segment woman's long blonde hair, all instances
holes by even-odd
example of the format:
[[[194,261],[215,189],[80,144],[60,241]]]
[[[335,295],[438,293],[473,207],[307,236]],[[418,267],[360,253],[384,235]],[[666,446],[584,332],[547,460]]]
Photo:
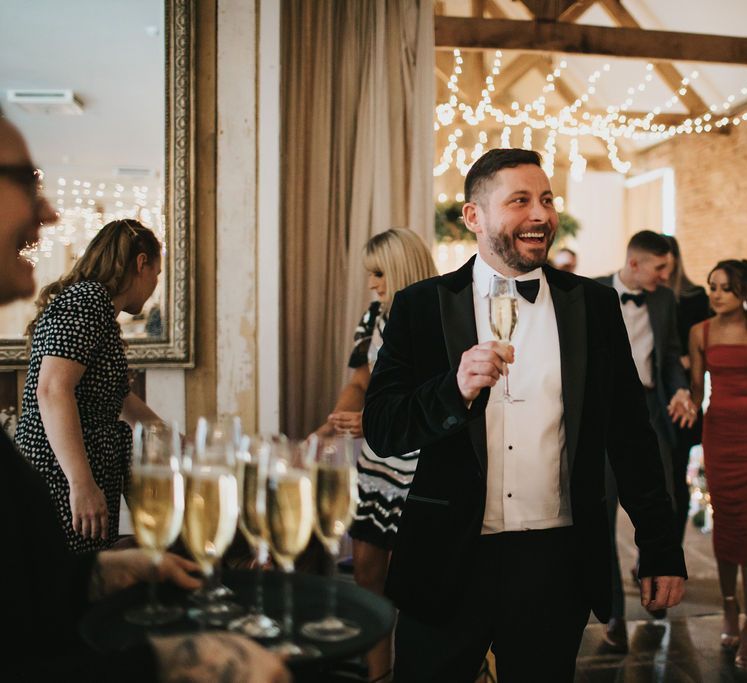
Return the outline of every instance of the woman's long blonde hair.
[[[438,275],[436,267],[429,249],[421,238],[410,229],[400,228],[392,228],[373,237],[365,245],[363,260],[365,268],[370,272],[382,272],[386,278],[386,294],[382,304],[382,311],[387,312],[396,292],[415,282]]]
[[[161,244],[152,231],[134,219],[114,220],[103,226],[89,244],[83,254],[68,273],[49,285],[43,287],[35,303],[37,310],[35,318],[29,323],[26,331],[27,341],[30,346],[34,330],[46,307],[66,288],[81,281],[95,281],[104,285],[112,298],[122,293],[128,288],[134,272],[134,265],[139,254],[144,253],[150,263],[160,257]]]

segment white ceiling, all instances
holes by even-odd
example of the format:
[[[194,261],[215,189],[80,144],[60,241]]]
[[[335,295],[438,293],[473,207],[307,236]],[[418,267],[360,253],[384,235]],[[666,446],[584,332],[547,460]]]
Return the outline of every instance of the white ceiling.
[[[50,174],[65,173],[97,178],[111,176],[115,167],[145,167],[162,177],[164,162],[164,6],[162,0],[1,0],[0,5],[0,101],[7,116],[18,125],[28,139],[36,162]],[[17,88],[72,89],[84,103],[83,115],[51,115],[25,112],[6,101],[5,90]]]

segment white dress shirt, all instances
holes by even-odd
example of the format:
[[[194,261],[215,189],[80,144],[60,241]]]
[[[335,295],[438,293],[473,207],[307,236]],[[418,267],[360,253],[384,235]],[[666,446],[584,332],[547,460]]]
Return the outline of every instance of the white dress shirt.
[[[542,270],[538,269],[520,276],[516,280],[539,279],[540,285],[537,300],[533,304],[518,296],[518,322],[511,342],[515,348],[515,362],[510,365],[509,387],[511,395],[524,401],[508,404],[503,402],[504,378],[491,390],[485,416],[487,435],[487,496],[482,534],[568,526],[572,524],[564,422],[559,339],[554,308],[549,287]],[[473,299],[479,343],[494,340],[489,324],[489,286],[491,278],[499,275],[477,254],[473,273]]]
[[[655,382],[653,376],[653,364],[654,338],[649,316],[648,308],[645,302],[640,306],[629,300],[624,304],[620,303],[624,323],[627,331],[633,358],[640,380],[644,387],[650,389],[654,388]],[[613,275],[613,285],[619,296],[623,293],[636,294],[641,294],[643,290],[632,290],[623,285],[618,272]]]

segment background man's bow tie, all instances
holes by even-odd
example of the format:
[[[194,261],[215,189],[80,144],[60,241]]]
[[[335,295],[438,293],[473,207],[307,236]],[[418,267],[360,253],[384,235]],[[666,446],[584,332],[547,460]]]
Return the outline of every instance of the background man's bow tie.
[[[621,301],[623,305],[630,301],[634,302],[638,307],[642,306],[645,302],[645,291],[638,294],[633,294],[625,292],[620,295]]]

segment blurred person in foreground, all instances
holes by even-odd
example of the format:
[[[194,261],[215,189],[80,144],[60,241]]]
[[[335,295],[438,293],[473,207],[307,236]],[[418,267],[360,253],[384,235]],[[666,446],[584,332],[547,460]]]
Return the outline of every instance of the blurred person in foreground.
[[[0,643],[0,678],[4,681],[186,681],[261,681],[265,683],[284,683],[291,679],[279,660],[246,638],[226,633],[208,633],[196,635],[152,636],[141,644],[107,657],[90,650],[80,637],[77,623],[92,602],[149,577],[154,569],[149,556],[139,549],[73,555],[69,550],[49,497],[47,485],[22,457],[4,432],[0,429],[0,516],[5,553],[0,568],[0,610],[7,627]],[[23,137],[0,113],[0,305],[33,295],[35,288],[33,267],[19,252],[39,239],[39,226],[54,223],[58,218],[40,191],[40,175],[32,163]],[[159,569],[160,579],[171,580],[184,589],[197,588],[200,582],[189,574],[199,569],[196,564],[169,553]]]
[[[707,370],[711,378],[711,395],[703,426],[703,445],[706,477],[714,513],[713,544],[718,570],[720,587],[724,603],[724,617],[721,638],[721,646],[730,652],[737,648],[735,663],[738,668],[747,671],[747,624],[740,630],[736,587],[739,568],[742,572],[743,595],[747,596],[747,260],[730,259],[718,262],[708,276],[710,304],[715,316],[696,325],[691,329],[689,343],[693,399],[700,409],[704,396],[704,375]]]
[[[634,523],[641,557],[641,602],[650,609],[677,605],[684,592],[685,561],[673,531],[672,511],[640,381],[637,376],[615,291],[594,282],[547,266],[547,257],[559,224],[551,188],[537,152],[518,149],[491,149],[473,164],[465,180],[464,222],[477,238],[478,254],[455,272],[412,285],[395,295],[366,397],[363,419],[364,435],[374,451],[384,457],[420,449],[418,465],[402,515],[387,580],[387,593],[400,609],[395,636],[395,682],[473,682],[488,647],[495,653],[498,679],[504,683],[546,682],[570,683],[574,677],[576,655],[591,608],[602,622],[609,618],[611,597],[610,555],[604,485],[605,451],[609,454],[624,506]],[[496,341],[489,324],[490,289],[493,278],[516,279],[518,323],[510,345]],[[517,403],[502,400],[507,372]]]

